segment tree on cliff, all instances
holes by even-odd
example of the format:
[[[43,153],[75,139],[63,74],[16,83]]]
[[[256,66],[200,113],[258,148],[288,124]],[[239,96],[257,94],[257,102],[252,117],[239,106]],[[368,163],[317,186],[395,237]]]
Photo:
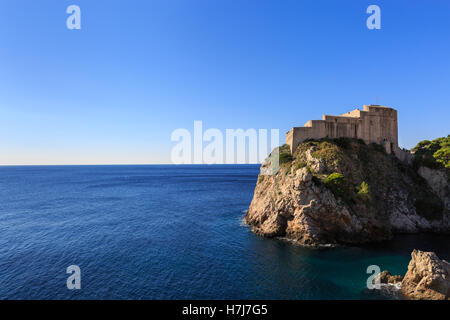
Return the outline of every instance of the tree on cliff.
[[[444,168],[450,169],[450,134],[446,137],[442,137],[431,141],[427,140],[422,141],[417,144],[412,150],[414,154],[414,166],[417,167],[424,166],[435,169]]]

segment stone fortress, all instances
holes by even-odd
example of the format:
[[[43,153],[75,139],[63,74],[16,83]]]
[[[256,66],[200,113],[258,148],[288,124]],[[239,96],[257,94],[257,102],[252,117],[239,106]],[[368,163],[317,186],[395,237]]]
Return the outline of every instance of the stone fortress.
[[[338,116],[330,115],[323,115],[322,120],[310,120],[302,127],[293,127],[286,135],[286,142],[290,147],[291,153],[294,153],[299,144],[308,139],[335,138],[351,138],[362,139],[366,144],[375,143],[382,145],[389,154],[393,153],[402,161],[408,161],[408,154],[399,148],[398,143],[398,132],[397,111],[392,108],[376,105],[364,105],[362,110],[356,109],[347,113]]]

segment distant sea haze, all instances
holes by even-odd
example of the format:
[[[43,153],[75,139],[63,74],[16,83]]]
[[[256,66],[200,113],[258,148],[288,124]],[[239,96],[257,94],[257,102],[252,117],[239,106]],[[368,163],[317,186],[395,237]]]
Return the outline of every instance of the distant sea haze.
[[[0,299],[371,299],[380,297],[366,289],[367,267],[374,264],[394,274],[405,274],[412,249],[433,250],[443,259],[450,259],[450,249],[442,237],[427,235],[399,236],[393,241],[368,246],[318,250],[302,248],[280,240],[262,238],[254,234],[243,224],[242,219],[251,201],[259,170],[259,165],[183,165],[177,166],[22,166],[0,167]],[[69,290],[66,286],[66,267],[77,264],[81,271],[81,290]]]

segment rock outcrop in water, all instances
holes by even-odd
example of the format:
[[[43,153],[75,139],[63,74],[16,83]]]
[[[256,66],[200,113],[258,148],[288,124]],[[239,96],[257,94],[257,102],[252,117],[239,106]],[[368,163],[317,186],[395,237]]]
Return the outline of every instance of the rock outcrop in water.
[[[449,196],[447,192],[449,183],[448,177],[439,174],[439,178],[428,179],[429,173],[419,175],[413,166],[402,163],[394,156],[388,154],[377,144],[366,145],[363,141],[350,139],[307,141],[299,145],[295,153],[291,155],[288,146],[280,147],[280,168],[275,175],[259,175],[252,202],[246,215],[245,220],[255,233],[268,237],[283,237],[303,245],[314,246],[349,244],[356,244],[389,239],[396,233],[410,233],[427,232],[450,233]],[[261,172],[265,172],[271,166],[270,157],[262,164]],[[427,180],[434,181],[439,180],[439,184],[428,185]]]
[[[444,260],[440,260],[434,252],[423,252],[418,250],[414,250],[411,255],[412,258],[408,266],[408,270],[401,283],[401,293],[406,299],[421,300],[450,300],[450,263]]]
[[[379,283],[384,284],[394,284],[401,283],[403,277],[399,275],[390,275],[392,274],[388,271],[383,271],[374,279],[374,283],[377,283],[379,280]]]
[[[440,260],[434,252],[425,252],[418,250],[414,250],[411,254],[411,259],[408,266],[408,270],[404,277],[397,275],[393,276],[388,271],[384,271],[374,278],[373,284],[380,283],[382,292],[387,296],[397,299],[422,300],[450,300],[450,264],[444,260]]]

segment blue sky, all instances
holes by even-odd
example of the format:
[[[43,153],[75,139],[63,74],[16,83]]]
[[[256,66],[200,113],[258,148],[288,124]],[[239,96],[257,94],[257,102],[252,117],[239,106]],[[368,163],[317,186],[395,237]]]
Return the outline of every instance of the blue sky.
[[[365,104],[383,104],[399,110],[399,136],[401,146],[411,148],[419,141],[449,134],[450,96],[450,1],[391,1],[209,0],[138,0],[122,1],[88,0],[0,0],[0,164],[57,164],[170,163],[170,150],[176,144],[169,139],[172,131],[178,128],[193,129],[193,120],[202,120],[205,129],[210,128],[279,128],[283,139],[286,131],[311,119],[320,119],[322,114],[340,114]],[[66,8],[73,3],[81,7],[82,30],[66,29]],[[371,3],[381,7],[382,30],[366,29],[366,9]]]

